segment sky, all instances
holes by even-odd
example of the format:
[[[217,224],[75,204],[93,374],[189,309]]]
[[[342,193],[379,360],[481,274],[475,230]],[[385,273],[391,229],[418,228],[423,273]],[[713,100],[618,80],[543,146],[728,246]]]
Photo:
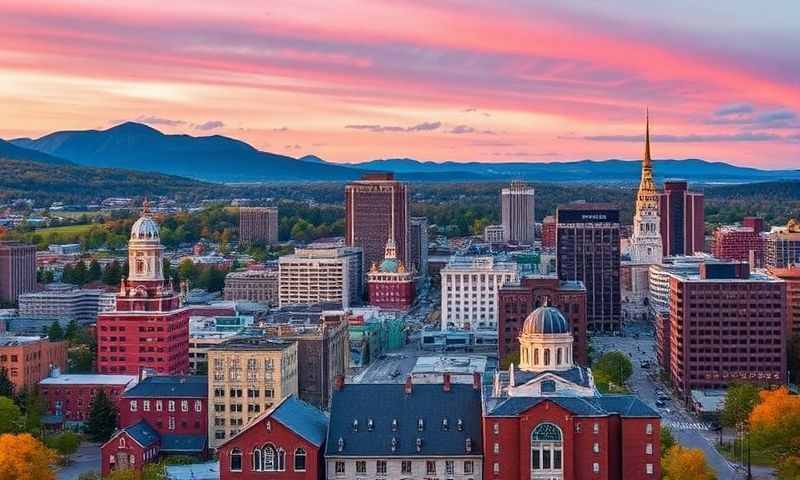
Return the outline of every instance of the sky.
[[[645,110],[650,109],[652,149],[654,158],[700,158],[762,168],[800,167],[800,4],[795,0],[755,2],[751,0],[643,2],[639,0],[469,0],[238,0],[234,1],[172,0],[0,0],[0,138],[37,137],[56,130],[105,129],[126,120],[143,122],[166,133],[219,134],[242,139],[262,150],[294,156],[314,154],[332,162],[359,162],[373,159],[407,157],[430,161],[533,162],[642,157]]]

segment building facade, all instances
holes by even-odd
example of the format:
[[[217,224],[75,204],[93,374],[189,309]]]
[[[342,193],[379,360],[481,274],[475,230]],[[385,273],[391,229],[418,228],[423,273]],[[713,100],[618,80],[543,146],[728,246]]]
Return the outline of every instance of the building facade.
[[[56,371],[48,377],[39,382],[39,393],[46,405],[47,412],[52,415],[60,416],[66,422],[84,422],[89,418],[90,406],[92,401],[98,392],[102,391],[115,405],[125,390],[137,384],[137,377],[130,375],[76,374],[61,374]]]
[[[800,265],[800,222],[791,218],[785,227],[776,227],[771,230],[766,239],[765,252],[765,263],[768,268],[783,268],[790,267],[794,265]]]
[[[298,369],[297,342],[259,337],[243,337],[233,339],[208,350],[208,397],[209,401],[208,420],[208,435],[210,447],[215,449],[224,442],[238,433],[255,418],[285,397],[298,394]]]
[[[428,251],[429,247],[428,230],[428,221],[426,217],[411,217],[409,225],[409,234],[410,264],[414,269],[418,276],[427,277],[428,267]]]
[[[645,148],[640,183],[636,199],[635,212],[633,222],[633,231],[630,240],[630,255],[632,263],[649,265],[661,263],[662,255],[662,243],[658,202],[658,195],[653,177],[652,164],[650,149],[649,122],[648,116],[646,128]],[[645,298],[647,285],[642,286]]]
[[[557,210],[557,249],[556,264],[558,278],[563,281],[581,281],[587,290],[587,328],[591,331],[618,331],[621,327],[620,236],[619,209],[606,204],[573,203],[559,206]]]
[[[503,225],[500,224],[496,225],[487,225],[484,229],[484,241],[488,243],[493,244],[505,243],[505,238],[504,229]]]
[[[262,269],[252,269],[248,270],[228,273],[225,278],[224,297],[225,301],[238,301],[242,300],[259,303],[271,306],[277,306],[279,301],[279,274],[278,270]]]
[[[518,271],[516,262],[496,262],[494,257],[486,257],[452,257],[446,266],[441,271],[441,324],[442,330],[454,328],[467,330],[484,329],[496,330],[498,315],[497,290],[505,284],[518,281]]]
[[[752,267],[757,268],[762,266],[764,261],[765,239],[760,233],[751,227],[741,226],[720,226],[714,232],[714,237],[712,245],[712,255],[717,258],[724,260],[745,261],[749,262]]]
[[[704,251],[705,234],[704,211],[704,195],[701,193],[688,191],[688,183],[684,180],[667,180],[664,184],[664,192],[659,194],[659,213],[661,225],[663,256],[692,255],[696,252]]]
[[[20,316],[26,316],[34,318],[44,318],[68,322],[73,320],[81,324],[95,323],[98,313],[113,310],[115,303],[115,294],[101,289],[81,289],[67,284],[49,284],[45,290],[33,293],[20,294],[18,298],[18,307]]]
[[[544,218],[542,224],[542,232],[541,245],[542,249],[554,249],[556,246],[556,240],[557,224],[555,216],[550,215],[545,217]]]
[[[534,198],[535,194],[534,188],[522,182],[515,181],[507,188],[503,188],[501,192],[501,216],[504,238],[505,242],[513,242],[526,245],[533,245],[535,234],[535,202]]]
[[[415,299],[415,270],[408,271],[402,261],[397,259],[395,242],[390,239],[387,243],[384,258],[379,265],[373,263],[367,275],[368,300],[371,305],[390,310],[407,310],[413,303]]]
[[[239,233],[240,244],[245,245],[261,244],[264,245],[274,245],[278,243],[278,209],[274,207],[239,207],[240,218]]]
[[[30,389],[49,376],[54,369],[62,371],[66,370],[67,362],[67,355],[66,342],[62,341],[51,342],[46,338],[35,336],[0,336],[0,369],[5,369],[17,392],[25,388]]]
[[[338,304],[347,309],[351,304],[360,302],[363,295],[363,259],[361,249],[318,243],[305,248],[297,248],[294,254],[279,257],[279,306],[285,306],[299,304],[313,304],[330,302]]]
[[[498,358],[502,359],[511,354],[519,354],[519,344],[518,339],[525,321],[534,310],[547,303],[562,311],[568,321],[574,339],[573,354],[573,361],[583,365],[588,364],[587,313],[586,289],[580,281],[561,281],[557,277],[541,276],[522,276],[518,282],[506,284],[498,290],[499,321],[498,326]]]
[[[15,304],[19,295],[35,291],[36,287],[36,247],[14,241],[0,241],[0,302]]]
[[[396,241],[398,259],[409,266],[409,222],[410,214],[408,186],[395,180],[393,173],[370,173],[363,176],[361,180],[355,181],[347,185],[345,191],[345,233],[346,245],[361,248],[363,252],[363,265],[368,266],[381,261],[387,239],[392,238]]]

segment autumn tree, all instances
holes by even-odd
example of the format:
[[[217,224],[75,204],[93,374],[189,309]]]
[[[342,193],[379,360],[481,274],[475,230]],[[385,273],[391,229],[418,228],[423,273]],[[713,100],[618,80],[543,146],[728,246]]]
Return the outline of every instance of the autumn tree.
[[[663,477],[666,480],[714,480],[715,476],[707,463],[703,452],[699,449],[691,449],[683,447],[679,445],[675,445],[669,449],[663,457],[661,461]]]
[[[720,421],[724,426],[732,428],[747,422],[751,412],[759,400],[759,389],[756,385],[749,383],[735,383],[730,386],[727,391],[723,408],[720,417]]]
[[[790,469],[800,463],[800,396],[790,394],[786,387],[781,387],[777,389],[761,391],[759,395],[760,402],[752,411],[749,418],[750,422],[750,437],[753,447],[773,456],[778,460],[779,467]]]
[[[21,479],[54,480],[55,474],[51,467],[55,460],[55,453],[29,434],[25,433],[20,435],[6,434],[0,435],[0,479]]]

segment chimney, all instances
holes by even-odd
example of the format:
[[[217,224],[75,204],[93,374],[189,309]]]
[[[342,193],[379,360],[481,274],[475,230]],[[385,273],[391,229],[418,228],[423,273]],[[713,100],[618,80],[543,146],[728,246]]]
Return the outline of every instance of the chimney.
[[[451,374],[449,373],[444,373],[443,376],[443,390],[448,393],[451,389]]]
[[[335,388],[337,391],[341,391],[344,387],[345,379],[344,375],[336,375],[335,380]]]
[[[412,379],[411,375],[408,375],[406,380],[405,383],[404,389],[406,395],[410,395],[412,392]]]
[[[482,385],[482,380],[481,373],[479,372],[473,372],[473,389],[476,390],[480,390]]]

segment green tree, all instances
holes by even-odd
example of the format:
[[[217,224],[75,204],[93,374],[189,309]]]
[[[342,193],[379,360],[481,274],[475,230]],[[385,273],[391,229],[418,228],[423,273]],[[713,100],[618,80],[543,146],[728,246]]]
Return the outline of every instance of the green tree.
[[[87,272],[87,281],[92,282],[101,280],[102,276],[102,270],[100,266],[96,259],[92,259],[89,268]]]
[[[73,270],[73,275],[74,283],[80,285],[84,285],[88,280],[88,271],[86,265],[84,261],[78,261],[75,266]]]
[[[90,346],[83,344],[78,344],[70,347],[68,351],[68,363],[70,372],[77,373],[91,373],[95,355]]]
[[[55,320],[51,325],[48,330],[48,339],[52,342],[60,341],[64,339],[64,332],[59,322]]]
[[[673,435],[671,431],[668,427],[662,425],[660,433],[661,452],[662,458],[670,448],[676,444],[675,440]]]
[[[41,433],[41,418],[46,411],[46,403],[39,393],[38,388],[35,386],[30,389],[26,387],[21,390],[15,399],[16,403],[21,409],[24,415],[24,430],[36,436]]]
[[[103,272],[101,279],[102,282],[107,285],[114,286],[119,285],[121,278],[123,274],[121,264],[116,260],[115,260],[108,264],[107,264]]]
[[[15,387],[13,382],[9,378],[7,369],[4,367],[0,367],[0,396],[11,398],[13,398],[15,393]]]
[[[101,443],[107,441],[116,429],[118,412],[116,407],[103,390],[99,390],[92,400],[90,407],[89,417],[86,423],[86,432],[92,441]]]
[[[11,398],[5,397],[0,397],[0,434],[9,433],[15,433],[19,432],[23,422],[21,410],[14,402]]]
[[[57,452],[62,456],[63,462],[67,466],[70,462],[70,458],[79,448],[81,441],[80,435],[66,430],[65,432],[51,436],[45,442],[48,447],[55,450]]]
[[[629,358],[624,353],[617,351],[613,351],[605,354],[593,365],[592,372],[597,372],[602,376],[607,377],[609,381],[619,386],[624,385],[625,381],[633,374],[633,366]]]
[[[64,332],[64,338],[70,341],[74,341],[79,331],[80,327],[76,319],[72,318],[68,324]]]
[[[747,422],[750,414],[759,401],[759,389],[756,385],[749,383],[735,383],[730,385],[727,391],[722,411],[720,415],[720,423],[727,427],[732,428]]]

